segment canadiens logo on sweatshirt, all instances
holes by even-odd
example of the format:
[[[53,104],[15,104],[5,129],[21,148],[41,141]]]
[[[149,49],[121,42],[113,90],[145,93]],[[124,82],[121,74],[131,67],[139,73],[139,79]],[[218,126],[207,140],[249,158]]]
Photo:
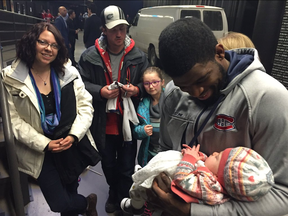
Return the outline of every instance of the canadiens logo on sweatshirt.
[[[230,130],[235,129],[235,119],[233,117],[222,114],[218,114],[220,115],[217,115],[215,120],[214,127],[215,129],[220,130]]]

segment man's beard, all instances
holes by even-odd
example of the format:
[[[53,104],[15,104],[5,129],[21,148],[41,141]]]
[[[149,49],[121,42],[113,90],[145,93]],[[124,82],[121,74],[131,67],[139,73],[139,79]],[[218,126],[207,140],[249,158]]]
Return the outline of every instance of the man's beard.
[[[216,61],[214,62],[218,65],[219,71],[222,76],[222,77],[219,78],[219,81],[217,85],[216,86],[214,85],[210,87],[212,89],[213,93],[208,99],[204,100],[200,100],[197,98],[194,99],[208,107],[212,105],[216,102],[220,95],[220,90],[224,89],[224,88],[226,85],[227,79],[226,81],[227,75],[223,66]]]

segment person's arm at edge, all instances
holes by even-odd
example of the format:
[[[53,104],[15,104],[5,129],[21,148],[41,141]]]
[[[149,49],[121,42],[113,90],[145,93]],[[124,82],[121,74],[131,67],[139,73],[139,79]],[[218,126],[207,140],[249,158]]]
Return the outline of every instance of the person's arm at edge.
[[[36,150],[34,151],[43,152],[48,144],[51,140],[52,139],[47,138],[44,134],[40,133],[34,129],[31,125],[25,122],[19,115],[15,106],[13,102],[12,96],[9,90],[10,89],[8,86],[4,85],[6,88],[7,98],[10,114],[12,126],[12,130],[14,135],[16,139],[26,145],[30,148]]]
[[[83,38],[84,46],[87,42],[87,38],[89,34],[90,29],[89,28],[90,24],[89,26],[90,20],[86,19],[84,25],[84,29]],[[88,48],[87,46],[86,48]]]
[[[165,127],[161,127],[161,125],[168,125],[169,121],[168,117],[169,115],[168,111],[167,110],[167,106],[169,106],[170,105],[166,105],[166,100],[170,93],[176,88],[173,81],[169,81],[171,82],[168,82],[163,93],[161,94],[164,94],[163,102],[161,105],[161,111],[160,128],[159,139],[160,147],[160,151],[172,150],[170,149],[177,150],[173,148],[173,144],[168,134],[170,134],[169,133],[166,126]],[[178,150],[182,150],[180,146]]]
[[[60,22],[60,17],[58,18],[56,18],[54,24],[55,27],[60,31],[61,35],[62,35],[61,31],[62,33],[62,27],[60,26],[62,26]]]
[[[91,74],[96,72],[93,70],[94,65],[87,61],[84,61],[83,56],[84,53],[83,53],[80,58],[79,62],[78,63],[80,70],[79,69],[81,77],[85,85],[85,87],[92,96],[93,98],[93,100],[101,101],[107,99],[102,98],[101,95],[101,90],[103,86],[95,84],[91,82]]]
[[[77,104],[77,114],[75,119],[70,130],[69,134],[72,134],[77,137],[78,140],[80,141],[89,129],[92,123],[93,115],[94,110],[92,104],[92,97],[90,93],[85,89],[85,86],[76,68],[72,68],[70,69],[76,71],[73,73],[77,73],[78,77],[79,78],[74,80],[74,85],[75,96],[77,101],[76,106]]]
[[[137,140],[142,140],[147,137],[148,137],[148,136],[145,131],[144,129],[145,125],[147,125],[144,119],[145,117],[140,114],[142,114],[141,110],[143,107],[143,109],[145,108],[144,101],[141,101],[139,104],[138,108],[137,109],[137,115],[139,120],[139,124],[137,125],[133,125],[132,131],[134,136]]]
[[[145,53],[144,53],[140,50],[138,51],[141,53],[142,63],[141,62],[142,66],[140,67],[140,71],[138,71],[140,74],[141,79],[142,77],[144,72],[149,66],[150,65]],[[136,94],[134,97],[139,97],[139,98],[143,97],[145,90],[143,85],[141,81],[135,86],[139,89],[137,96]]]
[[[67,19],[66,24],[67,22],[67,27],[69,32],[68,35],[71,33],[74,34],[77,32],[75,31],[77,30],[73,29],[73,25],[74,24],[70,23],[74,21],[68,21]]]

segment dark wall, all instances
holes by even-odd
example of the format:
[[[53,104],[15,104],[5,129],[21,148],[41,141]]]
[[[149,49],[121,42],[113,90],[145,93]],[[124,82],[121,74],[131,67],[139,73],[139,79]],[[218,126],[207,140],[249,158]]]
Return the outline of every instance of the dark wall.
[[[135,16],[139,9],[141,9],[143,6],[143,1],[135,0],[128,0],[126,1],[94,1],[98,9],[98,15],[100,15],[101,11],[106,7],[110,5],[114,5],[118,6],[124,11],[125,15],[128,13],[131,19]]]
[[[54,16],[57,15],[59,6],[64,6],[68,9],[72,9],[75,10],[75,11],[78,16],[80,12],[82,13],[87,12],[87,7],[86,5],[90,3],[90,2],[86,0],[84,1],[52,1],[41,1],[33,0],[33,2],[36,6],[36,12],[41,13],[43,9],[48,10],[46,9],[50,9],[50,10]],[[143,7],[143,2],[142,0],[138,0],[116,1],[100,1],[94,0],[94,4],[96,5],[97,9],[97,14],[100,15],[101,11],[106,7],[110,5],[115,5],[121,7],[125,14],[129,14],[130,17],[134,17],[138,10]]]
[[[240,32],[247,35],[253,42],[259,54],[261,60],[268,74],[270,74],[274,63],[276,50],[278,41],[286,3],[288,1],[280,0],[213,0],[180,0],[178,4],[192,4],[216,6],[224,8],[228,22],[229,31],[233,31]],[[169,5],[172,0],[144,0],[145,7],[160,5]]]
[[[131,21],[139,9],[146,7],[160,5],[183,4],[193,4],[223,7],[227,16],[229,31],[237,31],[245,34],[251,38],[259,52],[260,57],[268,73],[271,73],[278,40],[286,1],[280,0],[275,0],[271,1],[265,0],[178,0],[146,0],[106,1],[93,0],[97,7],[97,13],[99,16],[103,9],[109,5],[116,5],[121,7],[125,14],[129,14]],[[52,15],[56,16],[58,12],[58,7],[62,5],[69,9],[74,9],[78,16],[80,12],[84,13],[87,9],[86,5],[90,2],[86,0],[80,1],[62,1],[52,0],[48,1],[40,0],[32,0],[20,1],[14,0],[14,5],[9,5],[10,1],[7,1],[7,10],[11,9],[13,6],[16,13],[25,13],[32,16],[40,17],[42,10],[50,9]]]
[[[259,3],[253,32],[253,36],[252,38],[255,45],[258,50],[261,61],[266,69],[267,73],[271,74],[272,66],[273,68],[274,59],[278,42],[280,32],[282,23],[283,17],[285,10],[286,1],[280,0],[267,1],[265,0],[260,0]],[[287,48],[286,51],[287,54]],[[287,58],[286,61],[287,63]]]
[[[288,56],[288,9],[288,0],[286,0],[285,11],[284,13],[280,31],[277,48],[276,51],[273,63],[272,73],[271,74],[273,77],[277,79],[288,89],[288,66],[287,62]]]
[[[64,6],[68,9],[72,9],[75,10],[77,16],[81,12],[82,14],[87,11],[87,6],[90,2],[86,0],[84,1],[58,1],[52,0],[48,1],[32,0],[32,4],[30,0],[25,1],[16,1],[14,0],[14,6],[16,3],[16,7],[18,2],[20,3],[20,5],[25,3],[27,8],[32,8],[33,12],[29,14],[30,16],[30,14],[34,16],[41,17],[41,14],[43,9],[47,11],[49,8],[53,16],[57,16],[59,6]],[[125,14],[129,14],[129,15],[131,19],[135,16],[139,9],[143,8],[143,1],[141,0],[113,1],[100,1],[94,0],[94,4],[96,5],[97,9],[97,14],[100,15],[101,11],[106,7],[110,5],[115,5],[121,7]]]
[[[236,0],[232,1],[228,0],[223,0],[222,3],[221,7],[223,7],[225,11],[227,18],[228,21],[229,31],[233,31],[240,32],[247,35],[247,36],[251,38],[253,34],[253,31],[256,14],[259,0]]]
[[[55,18],[58,14],[58,10],[59,6],[64,6],[68,9],[73,9],[78,17],[79,14],[87,12],[87,4],[92,3],[87,0],[69,0],[71,1],[63,0],[48,0],[50,1],[44,0],[24,0],[20,1],[14,0],[12,6],[10,0],[6,1],[7,5],[4,9],[3,0],[0,0],[0,9],[10,11],[14,10],[15,13],[24,14],[35,17],[42,18],[41,14],[44,9],[47,13],[48,8],[52,14]],[[110,5],[116,5],[122,8],[126,16],[128,13],[131,21],[134,16],[135,16],[139,9],[143,8],[143,1],[141,0],[111,1],[102,1],[94,0],[94,4],[96,5],[97,9],[97,14],[100,15],[101,11],[106,7]]]

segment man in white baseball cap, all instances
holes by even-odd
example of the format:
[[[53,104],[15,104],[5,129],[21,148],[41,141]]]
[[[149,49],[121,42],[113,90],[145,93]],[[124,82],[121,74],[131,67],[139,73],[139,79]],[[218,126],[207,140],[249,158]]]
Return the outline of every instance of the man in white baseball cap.
[[[111,29],[116,26],[120,24],[124,24],[128,25],[130,24],[126,21],[124,13],[121,8],[117,6],[112,5],[107,7],[101,12],[101,17],[102,25],[108,27],[106,28]]]
[[[116,215],[128,215],[120,210],[120,203],[123,198],[129,196],[129,190],[133,182],[132,175],[134,172],[135,160],[137,149],[137,140],[133,139],[128,143],[124,140],[122,130],[123,117],[121,112],[106,112],[106,102],[111,99],[116,99],[117,103],[117,107],[121,107],[121,103],[122,97],[130,98],[134,104],[138,104],[139,100],[145,91],[141,80],[144,71],[149,65],[148,61],[145,54],[135,46],[135,43],[127,34],[128,23],[125,18],[125,14],[119,6],[108,6],[102,11],[100,16],[102,24],[102,34],[95,42],[95,46],[92,46],[85,50],[81,56],[79,63],[80,69],[80,73],[87,89],[93,97],[94,115],[92,125],[90,129],[92,133],[98,149],[102,156],[102,168],[107,182],[109,186],[109,196],[104,208],[108,214],[117,211]],[[124,87],[110,90],[109,85],[115,81],[122,83]]]

